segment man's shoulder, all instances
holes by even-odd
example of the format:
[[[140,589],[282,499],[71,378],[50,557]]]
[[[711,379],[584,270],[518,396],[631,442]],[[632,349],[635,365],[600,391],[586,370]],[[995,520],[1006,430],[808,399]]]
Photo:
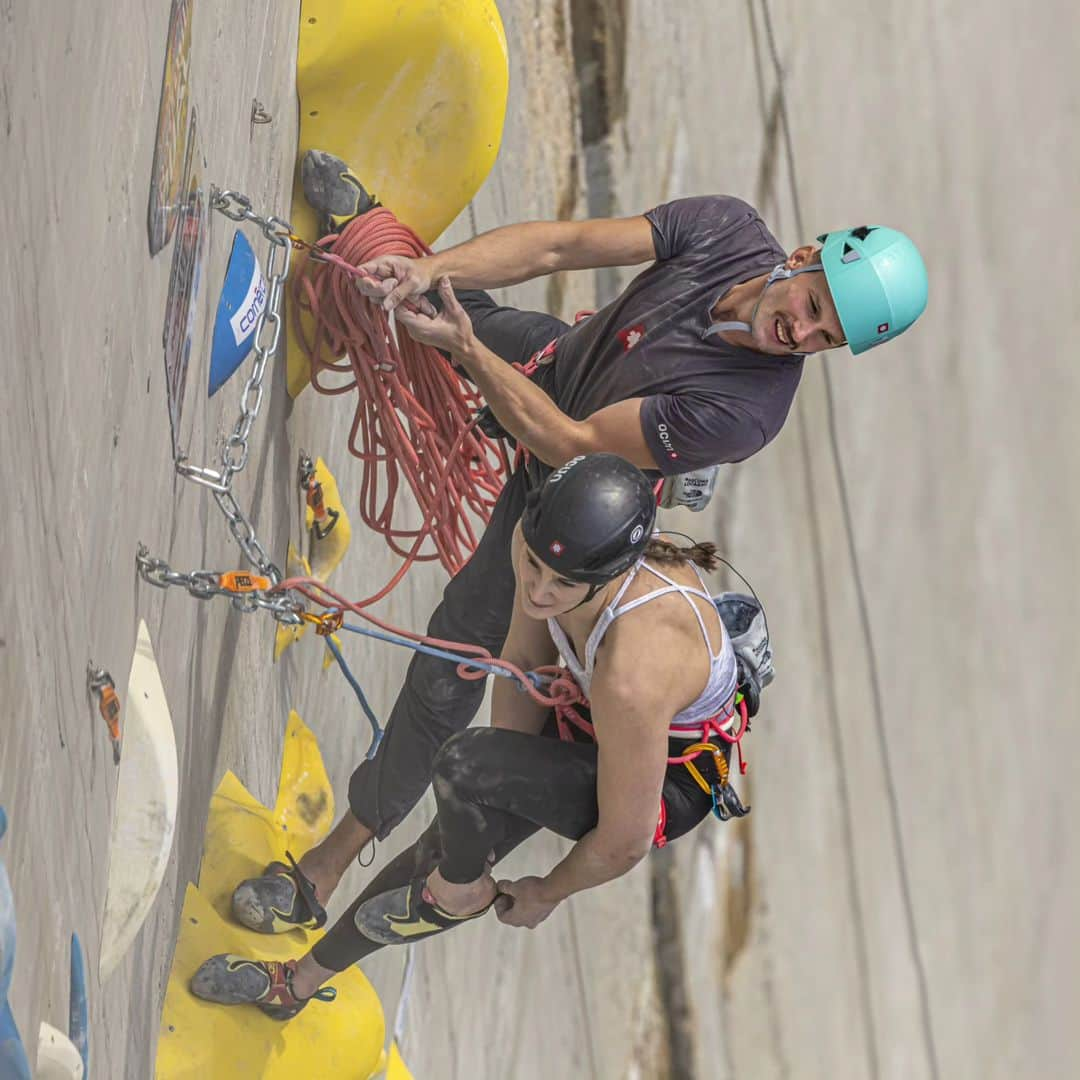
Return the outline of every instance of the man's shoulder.
[[[720,250],[757,260],[774,258],[782,249],[754,206],[738,196],[712,194],[681,198],[656,206],[645,215],[654,228],[654,240],[658,258],[664,260],[684,252],[706,252]]]

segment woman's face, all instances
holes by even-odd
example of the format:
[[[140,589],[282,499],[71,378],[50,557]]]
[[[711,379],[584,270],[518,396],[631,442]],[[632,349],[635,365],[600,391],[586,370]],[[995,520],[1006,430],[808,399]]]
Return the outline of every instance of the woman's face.
[[[521,606],[526,615],[535,619],[547,619],[563,614],[579,605],[588,594],[589,586],[563,577],[540,560],[526,544],[522,542],[517,569]]]

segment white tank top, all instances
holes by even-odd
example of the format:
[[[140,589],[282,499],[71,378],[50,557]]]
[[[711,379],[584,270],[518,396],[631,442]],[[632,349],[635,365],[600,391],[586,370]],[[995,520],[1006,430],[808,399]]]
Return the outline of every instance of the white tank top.
[[[699,728],[702,722],[724,712],[729,708],[737,686],[737,667],[735,653],[724,624],[718,619],[722,637],[720,651],[713,655],[704,619],[698,607],[691,598],[696,596],[705,600],[711,605],[713,601],[696,565],[694,569],[702,588],[696,589],[677,583],[642,559],[635,564],[611,603],[602,610],[586,642],[584,664],[579,660],[565,632],[555,618],[546,619],[552,639],[586,697],[590,696],[596,653],[605,633],[615,619],[656,598],[675,592],[685,597],[697,620],[710,656],[710,670],[707,682],[700,696],[671,720],[671,728]],[[620,606],[621,599],[640,569],[644,569],[666,584],[662,587]],[[698,735],[697,730],[687,731],[687,737]]]

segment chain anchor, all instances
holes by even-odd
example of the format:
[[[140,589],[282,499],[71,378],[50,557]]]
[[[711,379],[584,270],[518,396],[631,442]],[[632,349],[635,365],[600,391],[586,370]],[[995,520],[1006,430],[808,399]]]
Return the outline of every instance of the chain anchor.
[[[259,610],[269,611],[277,622],[295,625],[301,624],[304,606],[291,591],[276,592],[280,578],[243,571],[226,571],[197,570],[186,573],[173,570],[166,561],[151,556],[146,546],[139,543],[136,554],[136,566],[140,577],[153,587],[165,589],[176,586],[184,587],[195,599],[207,600],[217,596],[227,597],[234,608],[246,614]]]

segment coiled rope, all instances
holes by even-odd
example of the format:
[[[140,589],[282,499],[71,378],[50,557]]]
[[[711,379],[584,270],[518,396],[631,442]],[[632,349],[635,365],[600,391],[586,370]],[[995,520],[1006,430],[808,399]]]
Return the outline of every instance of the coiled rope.
[[[358,399],[348,441],[349,451],[363,463],[359,508],[364,524],[380,534],[403,562],[386,585],[356,606],[367,607],[388,595],[415,562],[439,560],[451,577],[465,563],[477,544],[476,521],[485,525],[510,469],[504,448],[475,427],[475,416],[485,402],[436,349],[417,343],[404,332],[396,340],[386,311],[355,288],[360,264],[391,253],[417,259],[431,252],[415,233],[384,208],[377,207],[353,219],[338,233],[309,246],[293,278],[291,291],[298,340],[310,362],[312,386],[320,393],[337,396],[355,391]],[[419,509],[420,524],[403,524],[397,514],[396,498],[402,481],[407,484]]]

